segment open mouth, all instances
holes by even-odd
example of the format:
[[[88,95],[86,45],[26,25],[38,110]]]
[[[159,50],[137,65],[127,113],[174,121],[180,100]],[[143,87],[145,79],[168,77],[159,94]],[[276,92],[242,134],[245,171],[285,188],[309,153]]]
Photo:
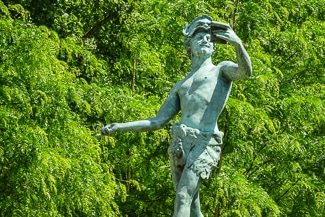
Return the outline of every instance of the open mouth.
[[[200,44],[201,47],[205,47],[209,48],[211,47],[207,44]]]

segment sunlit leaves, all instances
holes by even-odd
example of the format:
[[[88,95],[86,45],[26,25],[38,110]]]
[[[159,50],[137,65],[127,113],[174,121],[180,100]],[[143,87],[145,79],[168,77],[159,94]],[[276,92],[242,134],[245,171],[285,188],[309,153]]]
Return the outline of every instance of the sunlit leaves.
[[[25,216],[60,216],[79,215],[114,216],[118,215],[118,210],[113,200],[115,193],[115,182],[108,162],[102,162],[96,139],[90,135],[90,130],[85,127],[76,112],[83,111],[86,116],[90,114],[91,109],[89,103],[77,94],[83,90],[82,86],[87,84],[81,82],[75,83],[75,75],[67,71],[67,64],[56,58],[60,42],[55,33],[48,31],[46,27],[37,28],[31,24],[20,22],[1,21],[4,28],[12,31],[0,31],[2,42],[0,48],[3,54],[0,79],[1,83],[1,151],[0,161],[1,169],[1,214],[8,216],[16,215]]]
[[[122,132],[110,137],[94,137],[105,123],[132,121],[155,116],[173,84],[187,74],[191,64],[184,48],[181,30],[184,25],[198,15],[206,13],[219,21],[228,22],[242,40],[251,58],[253,66],[253,75],[250,79],[234,82],[230,98],[219,120],[219,129],[225,132],[222,160],[211,179],[205,182],[201,189],[202,211],[207,216],[325,216],[324,176],[325,89],[324,84],[324,27],[325,5],[323,0],[263,1],[154,1],[119,1],[24,1],[0,2],[0,144],[1,214],[23,216],[170,216],[173,209],[174,190],[171,182],[167,154],[169,125],[158,131],[143,133]],[[217,63],[224,60],[236,61],[234,48],[229,45],[218,45],[213,61]]]

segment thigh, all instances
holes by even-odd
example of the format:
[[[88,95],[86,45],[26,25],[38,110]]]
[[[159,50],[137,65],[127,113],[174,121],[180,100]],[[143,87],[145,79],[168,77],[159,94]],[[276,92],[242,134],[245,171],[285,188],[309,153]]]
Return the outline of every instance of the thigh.
[[[188,194],[192,199],[193,199],[195,195],[198,191],[202,180],[198,174],[191,168],[185,167],[179,181],[177,188],[177,192],[180,193],[180,192]]]

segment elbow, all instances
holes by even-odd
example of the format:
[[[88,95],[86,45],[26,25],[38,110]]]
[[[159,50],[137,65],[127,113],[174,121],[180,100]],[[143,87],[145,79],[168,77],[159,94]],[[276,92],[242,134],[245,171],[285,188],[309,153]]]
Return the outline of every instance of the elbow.
[[[246,71],[245,75],[246,73],[246,77],[251,77],[253,73],[252,72],[252,67],[251,67]]]
[[[250,69],[242,69],[244,70],[240,70],[239,73],[231,77],[231,80],[239,80],[248,78],[252,76],[252,70]]]
[[[152,130],[157,130],[163,128],[168,122],[168,120],[164,120],[157,118],[152,118],[151,120],[150,118],[151,126]]]
[[[244,77],[242,78],[247,78],[252,76],[252,67],[250,63],[248,66],[244,67],[241,69],[240,70],[241,73],[240,74]]]
[[[246,67],[244,69],[243,67],[243,71],[244,73],[246,78],[247,78],[252,76],[252,65],[250,60],[249,60]]]
[[[246,72],[247,76],[248,77],[252,76],[253,73],[252,70],[253,72],[252,67],[251,61],[249,58],[249,65],[248,63],[247,74]]]

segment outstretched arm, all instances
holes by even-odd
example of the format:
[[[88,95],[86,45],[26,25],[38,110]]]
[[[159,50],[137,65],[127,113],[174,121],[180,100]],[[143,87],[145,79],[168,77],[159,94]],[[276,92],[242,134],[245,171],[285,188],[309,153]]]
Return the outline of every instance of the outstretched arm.
[[[240,39],[239,38],[231,28],[229,25],[228,28],[224,29],[219,29],[213,32],[215,36],[226,41],[230,44],[234,46],[235,46],[236,52],[237,61],[238,63],[236,64],[230,61],[225,61],[220,64],[222,64],[222,68],[223,74],[227,79],[232,80],[237,80],[248,77],[252,75],[252,69],[251,62],[250,58],[245,49]]]
[[[101,135],[108,135],[118,131],[148,131],[160,129],[180,111],[180,104],[178,95],[175,91],[175,87],[174,87],[171,92],[169,96],[163,104],[160,109],[156,117],[143,120],[133,121],[135,122],[119,123],[115,123],[104,126],[101,130]]]

